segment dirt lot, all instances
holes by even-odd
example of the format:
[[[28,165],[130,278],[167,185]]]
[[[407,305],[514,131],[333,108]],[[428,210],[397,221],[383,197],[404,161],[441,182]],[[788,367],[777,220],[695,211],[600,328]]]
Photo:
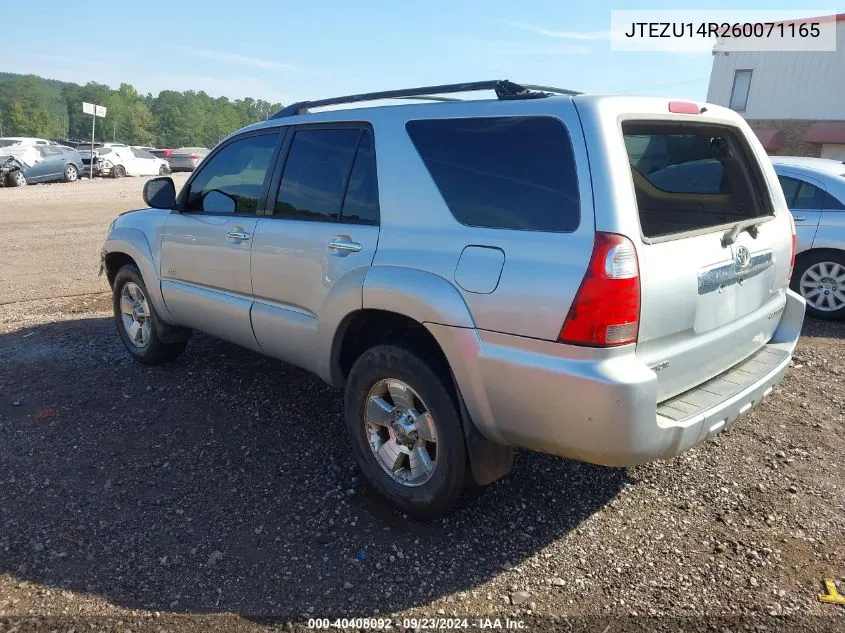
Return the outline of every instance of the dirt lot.
[[[342,430],[340,393],[301,371],[203,335],[194,336],[186,353],[174,364],[150,370],[129,361],[114,330],[105,280],[96,278],[99,248],[112,216],[140,204],[141,179],[0,189],[0,520],[0,630],[236,630],[304,628],[307,617],[393,617],[394,627],[410,617],[461,617],[476,629],[480,617],[519,619],[529,630],[814,630],[845,630],[845,607],[819,603],[822,578],[832,578],[845,593],[845,325],[808,321],[791,373],[776,392],[727,433],[673,461],[628,469],[607,469],[526,452],[519,453],[515,471],[468,508],[440,523],[414,523],[384,507],[359,480]],[[407,622],[425,631],[431,622]]]

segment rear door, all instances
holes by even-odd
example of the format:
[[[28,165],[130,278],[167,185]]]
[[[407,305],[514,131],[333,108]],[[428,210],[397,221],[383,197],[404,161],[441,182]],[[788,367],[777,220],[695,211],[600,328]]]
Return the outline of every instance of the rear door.
[[[623,121],[621,125],[638,209],[642,242],[638,250],[641,287],[641,314],[636,354],[657,373],[659,400],[671,397],[715,376],[749,356],[769,340],[777,326],[785,301],[791,250],[791,232],[787,216],[775,214],[772,189],[777,187],[770,164],[763,170],[761,160],[740,128],[727,124],[652,119]],[[757,221],[756,227],[742,231],[740,222]]]
[[[178,210],[169,216],[164,228],[160,277],[163,297],[170,312],[179,324],[198,329],[250,348],[257,349],[249,317],[253,297],[250,275],[250,251],[259,213],[264,209],[274,155],[278,148],[279,131],[275,129],[236,137],[221,147],[186,184],[179,196]]]
[[[811,248],[819,225],[825,200],[827,196],[826,189],[822,182],[802,174],[795,173],[787,169],[777,168],[778,178],[784,193],[787,204],[792,214],[796,226],[797,252],[802,252]]]
[[[364,275],[373,261],[379,234],[379,209],[373,133],[368,125],[344,124],[299,126],[289,132],[285,149],[286,157],[281,159],[268,206],[271,216],[259,219],[252,248],[252,281],[255,300],[252,312],[253,330],[263,352],[316,372],[321,359],[314,355],[321,321],[333,293],[339,288],[352,288],[360,299]]]

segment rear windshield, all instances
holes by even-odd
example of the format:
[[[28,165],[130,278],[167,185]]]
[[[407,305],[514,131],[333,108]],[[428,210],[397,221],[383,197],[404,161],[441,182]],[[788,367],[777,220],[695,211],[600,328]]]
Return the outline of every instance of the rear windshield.
[[[772,208],[762,173],[740,131],[717,125],[644,121],[622,123],[622,129],[636,193],[642,232],[647,237],[657,237],[710,228],[747,219],[772,214]]]

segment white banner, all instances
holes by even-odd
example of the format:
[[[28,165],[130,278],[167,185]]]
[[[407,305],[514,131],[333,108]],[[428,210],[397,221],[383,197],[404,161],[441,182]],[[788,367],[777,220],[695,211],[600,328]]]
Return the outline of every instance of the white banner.
[[[107,108],[103,106],[96,106],[96,116],[101,117],[106,117],[106,114]]]
[[[836,12],[829,10],[812,10],[804,9],[788,11],[762,10],[727,10],[710,9],[702,10],[611,10],[611,51],[658,51],[689,52],[738,51],[836,51]]]
[[[83,102],[82,107],[83,113],[93,115],[95,115],[95,105],[91,103]]]

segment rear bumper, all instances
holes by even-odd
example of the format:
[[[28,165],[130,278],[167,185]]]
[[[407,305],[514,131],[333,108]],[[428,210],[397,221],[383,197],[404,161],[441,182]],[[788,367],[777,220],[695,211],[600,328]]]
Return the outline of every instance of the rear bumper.
[[[630,347],[598,351],[517,337],[435,325],[428,326],[446,352],[470,414],[477,428],[491,440],[594,463],[611,466],[624,466],[673,457],[732,425],[738,417],[753,407],[778,384],[786,373],[803,323],[804,299],[789,290],[783,317],[771,341],[757,352],[728,371],[680,395],[657,404],[657,375],[634,355]]]

